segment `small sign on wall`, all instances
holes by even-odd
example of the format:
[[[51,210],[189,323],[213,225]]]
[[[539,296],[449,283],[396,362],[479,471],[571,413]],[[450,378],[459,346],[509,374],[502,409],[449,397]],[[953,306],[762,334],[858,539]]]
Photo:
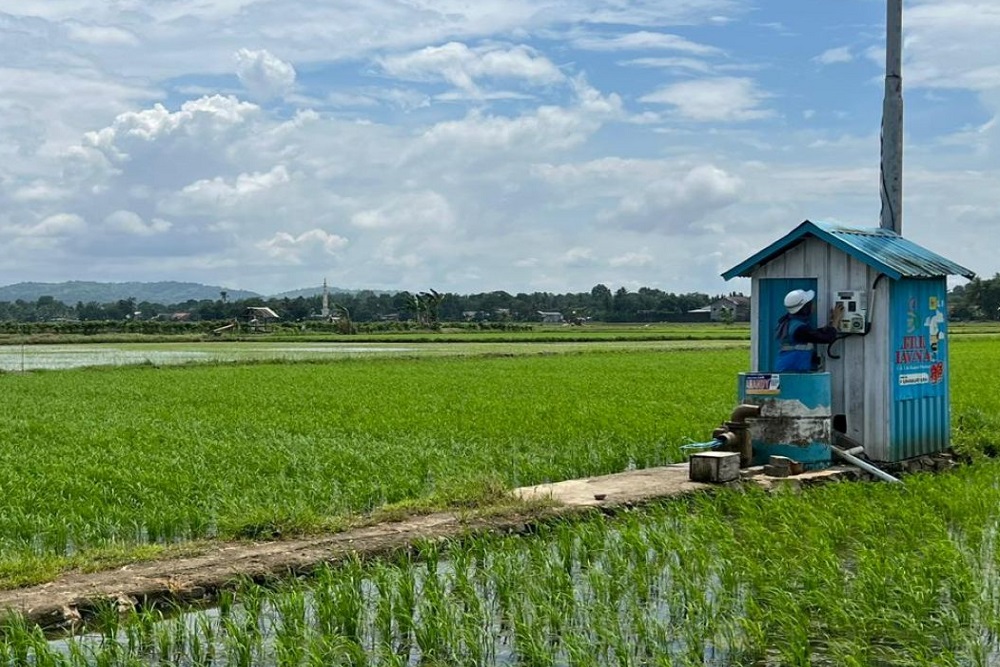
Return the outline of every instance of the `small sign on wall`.
[[[744,394],[749,396],[752,395],[776,395],[780,394],[780,374],[747,374],[745,377]]]

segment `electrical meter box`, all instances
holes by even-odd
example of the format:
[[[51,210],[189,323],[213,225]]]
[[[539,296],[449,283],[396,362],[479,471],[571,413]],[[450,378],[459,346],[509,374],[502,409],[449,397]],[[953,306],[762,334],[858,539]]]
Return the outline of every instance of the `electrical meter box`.
[[[834,307],[840,304],[843,308],[843,315],[839,329],[842,333],[865,334],[868,317],[868,301],[867,292],[863,290],[842,290],[834,293],[833,297]]]

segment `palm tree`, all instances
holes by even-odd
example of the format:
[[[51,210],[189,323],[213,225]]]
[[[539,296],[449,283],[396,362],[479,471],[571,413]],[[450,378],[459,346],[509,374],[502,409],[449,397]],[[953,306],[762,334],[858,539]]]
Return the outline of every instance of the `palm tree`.
[[[425,319],[425,324],[430,328],[435,329],[439,328],[439,311],[441,303],[446,296],[433,289],[428,290],[430,291],[420,293],[416,298],[421,305]]]

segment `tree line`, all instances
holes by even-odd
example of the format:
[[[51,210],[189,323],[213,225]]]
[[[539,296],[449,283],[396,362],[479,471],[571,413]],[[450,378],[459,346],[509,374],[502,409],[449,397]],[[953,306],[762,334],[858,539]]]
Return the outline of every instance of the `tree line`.
[[[952,318],[962,320],[1000,320],[1000,272],[992,278],[982,279],[978,277],[963,285],[955,287],[951,290],[949,306]]]
[[[689,311],[709,305],[713,298],[703,293],[677,294],[645,286],[633,292],[623,287],[615,291],[600,283],[587,292],[559,294],[544,292],[510,294],[504,291],[469,294],[444,293],[433,290],[418,292],[403,291],[394,293],[369,291],[330,294],[332,314],[348,314],[354,322],[409,321],[430,325],[440,322],[475,321],[537,322],[542,319],[540,312],[560,312],[567,321],[648,322],[690,320]],[[50,296],[43,296],[34,301],[0,302],[0,322],[137,321],[183,319],[189,321],[217,321],[238,319],[250,307],[268,306],[285,321],[304,321],[317,318],[322,311],[322,296],[270,298],[256,297],[232,301],[223,290],[217,299],[190,300],[172,304],[162,304],[125,298],[110,303],[78,302],[74,305],[64,303]]]

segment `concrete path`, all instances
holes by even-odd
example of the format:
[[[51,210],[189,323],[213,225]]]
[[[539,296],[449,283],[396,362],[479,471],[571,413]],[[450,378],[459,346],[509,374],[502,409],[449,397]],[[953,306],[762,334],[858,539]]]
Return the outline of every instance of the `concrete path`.
[[[553,504],[543,503],[514,508],[497,517],[445,512],[410,517],[401,521],[381,523],[333,534],[263,543],[237,542],[212,544],[196,556],[134,563],[114,570],[90,573],[67,572],[51,583],[0,592],[0,610],[13,609],[47,630],[71,628],[85,620],[102,601],[110,601],[121,609],[161,604],[209,600],[221,589],[232,586],[238,578],[247,577],[257,580],[307,573],[324,562],[336,562],[355,554],[365,557],[373,557],[409,547],[422,539],[453,539],[473,534],[526,531],[539,520],[588,512],[593,508],[635,505],[719,487],[688,481],[688,464],[674,465],[514,489],[513,494],[525,500],[551,500]],[[746,471],[745,481],[768,487],[776,483],[792,484],[813,483],[834,479],[846,473],[844,468],[837,468],[780,480],[764,477],[760,468]]]

